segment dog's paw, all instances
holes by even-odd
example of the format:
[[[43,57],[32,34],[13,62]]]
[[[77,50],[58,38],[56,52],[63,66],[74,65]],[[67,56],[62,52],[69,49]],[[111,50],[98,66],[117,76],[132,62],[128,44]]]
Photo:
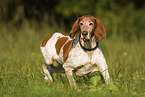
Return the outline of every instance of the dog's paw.
[[[45,76],[44,78],[46,82],[50,82],[50,79],[49,81],[48,77]]]

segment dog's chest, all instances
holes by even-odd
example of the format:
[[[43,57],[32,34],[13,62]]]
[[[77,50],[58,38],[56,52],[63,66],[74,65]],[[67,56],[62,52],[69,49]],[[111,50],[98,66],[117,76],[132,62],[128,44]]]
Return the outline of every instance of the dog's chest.
[[[71,58],[74,60],[79,60],[78,64],[79,63],[83,63],[81,64],[90,63],[91,63],[92,56],[94,51],[86,51],[82,49],[79,43],[79,37],[75,38],[75,40],[73,42],[72,50],[69,55],[71,56],[69,56],[71,60]]]
[[[68,59],[68,63],[67,66],[73,68],[76,72],[75,73],[80,76],[81,76],[90,72],[97,71],[98,71],[98,70],[97,66],[93,63],[92,58],[93,60],[93,54],[94,52],[93,51],[89,52],[85,52],[82,50],[76,50],[76,52],[74,51],[72,55],[70,55]]]
[[[70,66],[76,68],[87,64],[93,64],[91,60],[92,60],[93,54],[95,52],[85,52],[82,48],[81,50],[79,46],[77,47],[76,47],[73,49],[71,51],[68,58],[67,62],[72,64],[68,64],[73,66]]]
[[[93,51],[89,51],[85,52],[87,53],[89,59],[91,60],[93,55]]]

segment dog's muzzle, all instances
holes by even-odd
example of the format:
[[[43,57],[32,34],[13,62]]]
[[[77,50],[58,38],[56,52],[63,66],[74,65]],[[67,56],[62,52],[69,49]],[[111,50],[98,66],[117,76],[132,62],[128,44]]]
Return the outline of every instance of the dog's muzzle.
[[[87,31],[83,31],[82,34],[81,39],[83,39],[85,41],[89,40],[88,33]]]

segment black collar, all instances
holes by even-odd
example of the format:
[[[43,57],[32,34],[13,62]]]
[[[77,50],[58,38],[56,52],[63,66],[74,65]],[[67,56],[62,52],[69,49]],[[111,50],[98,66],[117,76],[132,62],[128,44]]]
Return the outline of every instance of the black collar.
[[[81,34],[79,37],[79,43],[82,49],[86,50],[87,51],[92,51],[96,49],[98,49],[96,48],[100,45],[99,44],[96,39],[96,46],[93,48],[86,48],[83,46],[82,45],[80,41],[80,38]]]

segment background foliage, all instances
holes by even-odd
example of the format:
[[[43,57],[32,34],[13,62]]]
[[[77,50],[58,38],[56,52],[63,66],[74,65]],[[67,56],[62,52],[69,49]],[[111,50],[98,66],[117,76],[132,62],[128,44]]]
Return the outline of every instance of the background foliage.
[[[80,16],[89,14],[94,16],[100,19],[104,24],[107,29],[107,30],[113,37],[117,37],[123,34],[125,40],[126,39],[133,40],[133,38],[141,39],[140,38],[141,36],[145,36],[144,29],[145,15],[144,17],[145,7],[145,1],[143,0],[114,0],[70,0],[72,1],[64,0],[1,0],[0,3],[0,21],[5,23],[8,27],[14,27],[12,26],[18,27],[27,19],[39,22],[37,25],[41,27],[42,25],[47,23],[48,24],[53,26],[54,22],[56,27],[57,25],[58,27],[62,24],[67,31],[68,33],[72,25],[76,19]],[[132,29],[132,31],[129,30]]]

